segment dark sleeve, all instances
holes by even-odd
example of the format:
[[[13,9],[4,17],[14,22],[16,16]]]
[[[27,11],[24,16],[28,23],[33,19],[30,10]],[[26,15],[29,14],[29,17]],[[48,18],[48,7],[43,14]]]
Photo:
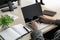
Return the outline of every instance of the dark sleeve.
[[[60,26],[60,20],[56,20],[56,25]]]
[[[32,32],[31,35],[31,40],[44,40],[42,32],[40,30],[36,30]]]

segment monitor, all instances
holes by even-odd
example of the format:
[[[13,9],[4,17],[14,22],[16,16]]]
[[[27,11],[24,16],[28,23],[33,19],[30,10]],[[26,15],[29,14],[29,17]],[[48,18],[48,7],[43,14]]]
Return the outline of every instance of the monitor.
[[[13,10],[12,3],[12,2],[16,1],[20,1],[18,0],[0,0],[0,8],[4,8],[4,7],[8,6],[10,10]],[[5,10],[6,10],[6,9],[5,8]],[[4,11],[4,10],[3,9],[3,11]]]
[[[3,8],[3,6],[7,6],[6,3],[7,5],[9,1],[14,2],[12,1],[17,1],[15,0],[0,0],[0,8]]]

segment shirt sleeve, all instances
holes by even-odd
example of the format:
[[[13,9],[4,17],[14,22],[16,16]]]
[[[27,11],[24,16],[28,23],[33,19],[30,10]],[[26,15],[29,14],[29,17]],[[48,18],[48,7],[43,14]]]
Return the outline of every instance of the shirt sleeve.
[[[60,26],[60,20],[56,20],[56,25]]]
[[[36,30],[32,32],[31,35],[31,40],[44,40],[42,32],[40,30]]]

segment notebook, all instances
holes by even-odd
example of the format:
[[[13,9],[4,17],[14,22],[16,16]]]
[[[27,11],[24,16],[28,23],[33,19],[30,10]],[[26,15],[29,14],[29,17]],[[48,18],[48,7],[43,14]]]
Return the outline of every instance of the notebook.
[[[0,32],[0,34],[1,35],[0,38],[2,37],[3,39],[5,39],[5,40],[17,40],[19,38],[23,37],[25,35],[28,33],[28,31],[30,32],[31,30],[28,28],[23,26],[22,24],[15,25],[10,28],[7,29],[1,32]],[[27,30],[28,30],[28,31]]]

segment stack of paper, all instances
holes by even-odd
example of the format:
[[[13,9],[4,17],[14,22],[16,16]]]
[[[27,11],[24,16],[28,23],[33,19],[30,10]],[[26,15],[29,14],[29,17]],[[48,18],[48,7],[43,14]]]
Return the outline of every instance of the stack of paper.
[[[16,20],[18,17],[18,16],[11,14],[6,14],[8,15],[12,18],[14,19],[12,20]]]

